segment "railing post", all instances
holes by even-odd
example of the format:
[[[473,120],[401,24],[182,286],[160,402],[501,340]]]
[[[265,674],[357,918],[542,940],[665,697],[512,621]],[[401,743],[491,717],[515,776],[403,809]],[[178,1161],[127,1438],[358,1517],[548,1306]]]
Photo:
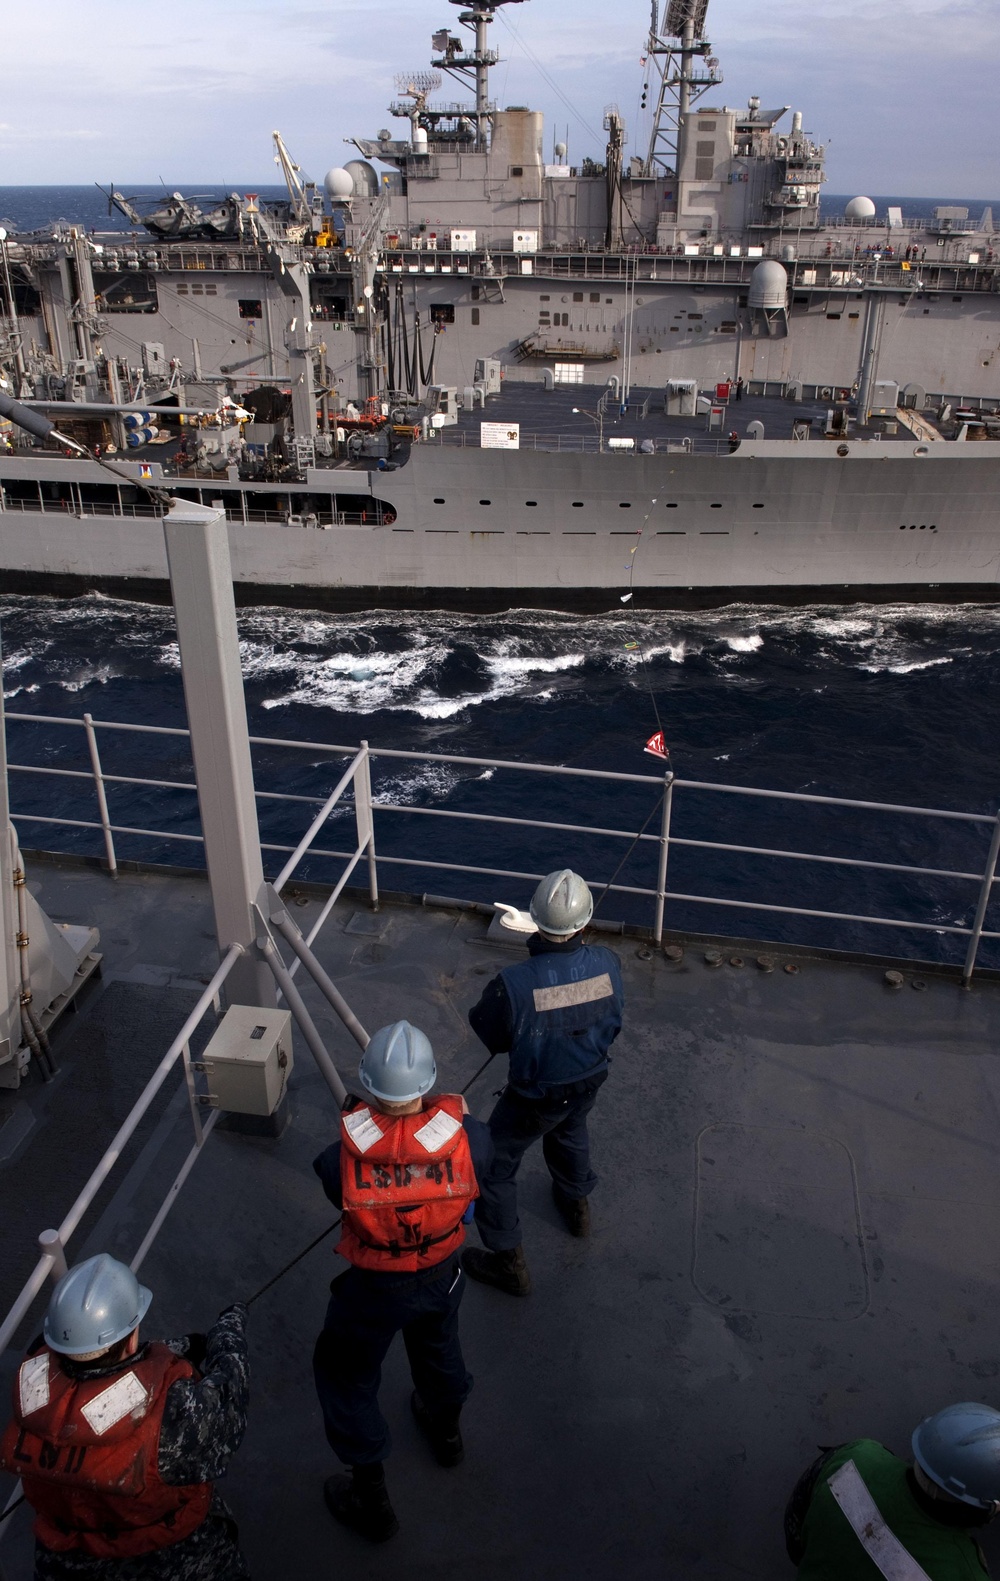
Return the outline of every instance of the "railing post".
[[[668,771],[664,777],[664,788],[661,818],[660,840],[654,932],[654,941],[659,945],[662,941],[666,888],[666,879],[669,849],[669,840],[674,780],[674,774]]]
[[[1000,812],[998,812],[994,827],[990,846],[963,970],[962,983],[963,987],[969,987],[975,966],[978,949],[994,882],[1000,849]]]
[[[68,1265],[65,1252],[59,1232],[54,1229],[49,1229],[40,1233],[38,1237],[38,1243],[43,1254],[52,1257],[53,1261],[51,1272],[51,1276],[54,1282],[58,1282],[68,1271]]]
[[[100,817],[104,838],[108,870],[114,876],[117,872],[117,860],[106,795],[105,788],[94,723],[91,714],[88,712],[83,715]]]
[[[363,739],[361,746],[364,754],[355,771],[354,778],[355,806],[358,845],[366,845],[370,899],[372,909],[378,911],[379,898],[374,836],[373,809],[371,787],[369,742]]]

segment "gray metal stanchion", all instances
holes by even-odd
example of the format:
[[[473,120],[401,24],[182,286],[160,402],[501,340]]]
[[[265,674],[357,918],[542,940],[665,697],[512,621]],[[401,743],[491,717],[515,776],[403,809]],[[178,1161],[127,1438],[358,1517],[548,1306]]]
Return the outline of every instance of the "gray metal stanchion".
[[[17,951],[18,919],[14,887],[11,842],[8,836],[9,806],[5,725],[2,689],[0,685],[0,935],[0,1063],[0,1088],[17,1088],[28,1063],[28,1048],[21,1049],[22,1037],[20,1002],[20,976]]]
[[[274,1007],[276,996],[271,972],[259,953],[252,909],[264,882],[241,668],[229,546],[224,512],[179,500],[164,517],[164,533],[175,612],[193,760],[220,955],[236,942],[247,952],[233,967],[226,986],[229,1002]]]

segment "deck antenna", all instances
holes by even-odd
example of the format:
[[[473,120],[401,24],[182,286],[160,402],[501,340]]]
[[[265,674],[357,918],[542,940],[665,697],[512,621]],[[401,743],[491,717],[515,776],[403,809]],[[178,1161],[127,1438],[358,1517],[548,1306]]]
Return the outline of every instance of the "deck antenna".
[[[708,0],[661,0],[651,0],[651,21],[647,47],[649,70],[659,78],[650,139],[642,173],[645,177],[676,176],[681,164],[685,117],[698,99],[710,88],[722,81],[721,69],[704,34]]]

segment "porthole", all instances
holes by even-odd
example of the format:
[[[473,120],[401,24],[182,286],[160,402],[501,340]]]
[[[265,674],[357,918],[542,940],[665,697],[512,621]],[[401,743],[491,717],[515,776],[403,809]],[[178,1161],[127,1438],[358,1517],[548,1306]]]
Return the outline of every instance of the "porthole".
[[[666,502],[666,508],[677,508],[677,502]]]
[[[754,503],[752,508],[757,509],[763,509],[764,507],[763,503]]]
[[[583,508],[584,502],[574,501],[572,504],[573,508]]]
[[[491,500],[487,499],[480,499],[479,503],[482,506],[488,506],[492,504]]]
[[[631,502],[619,502],[619,508],[626,509],[631,507]]]
[[[721,503],[712,503],[710,508],[714,509],[718,509],[722,508]]]
[[[436,504],[444,504],[446,500],[442,497],[435,497],[433,502]]]
[[[537,501],[526,501],[525,503],[527,507],[532,508],[537,507]]]

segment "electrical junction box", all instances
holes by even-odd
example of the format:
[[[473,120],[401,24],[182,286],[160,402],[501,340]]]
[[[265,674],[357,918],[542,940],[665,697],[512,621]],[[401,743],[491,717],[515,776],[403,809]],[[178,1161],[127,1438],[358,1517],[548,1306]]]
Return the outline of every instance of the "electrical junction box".
[[[293,1062],[290,1012],[234,1004],[227,1011],[195,1068],[205,1071],[211,1105],[233,1113],[264,1116],[272,1115],[285,1094]]]

